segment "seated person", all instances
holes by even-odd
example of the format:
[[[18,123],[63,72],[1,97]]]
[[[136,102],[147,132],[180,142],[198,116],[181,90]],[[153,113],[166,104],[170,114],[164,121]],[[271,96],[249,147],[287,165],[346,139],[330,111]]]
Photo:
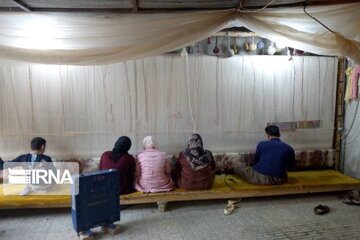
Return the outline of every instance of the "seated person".
[[[52,161],[50,157],[44,154],[44,153],[46,149],[46,140],[40,137],[36,137],[32,139],[30,144],[31,148],[31,152],[26,154],[21,155],[14,159],[8,162],[12,162],[25,163],[25,165],[21,165],[27,169],[30,167],[34,169],[43,169],[42,162],[52,163]],[[50,184],[44,184],[41,183],[37,184],[27,184],[23,191],[22,191],[21,195],[26,195],[32,192],[45,193],[52,187],[54,187]],[[3,169],[3,163],[4,163],[1,159],[0,164],[0,169]]]
[[[126,136],[121,136],[116,142],[112,151],[107,151],[102,154],[100,161],[99,170],[112,169],[116,169],[119,173],[119,179],[120,195],[134,192],[134,182],[135,164],[135,160],[133,156],[128,153],[128,152],[131,147],[131,142],[130,138]]]
[[[263,141],[258,144],[255,155],[255,164],[253,167],[247,166],[243,163],[240,165],[234,168],[234,173],[249,182],[249,183],[261,185],[270,185],[281,184],[287,182],[287,169],[295,168],[295,153],[293,148],[280,140],[280,131],[278,127],[274,125],[269,125],[265,129],[268,139],[267,141]]]
[[[44,155],[44,153],[46,149],[46,140],[40,137],[36,137],[31,140],[31,152],[26,154],[21,155],[14,159],[8,162],[23,162],[27,163],[44,162],[52,162],[51,158],[49,157],[50,156]],[[4,161],[3,162],[1,158],[0,160],[0,170],[2,170]]]
[[[135,160],[133,156],[128,153],[128,152],[131,147],[131,141],[129,137],[125,136],[120,136],[116,142],[112,151],[107,151],[103,153],[100,160],[99,169],[101,170],[112,169],[116,169],[119,173],[119,183],[120,195],[129,193],[134,192],[133,186],[135,167]],[[118,234],[121,230],[120,226],[113,223],[101,226],[104,233],[109,232],[112,234]],[[94,239],[94,234],[90,228],[85,231],[80,232],[80,240],[90,240]]]
[[[171,178],[171,164],[167,157],[165,152],[161,151],[157,148],[157,144],[152,136],[148,136],[143,139],[143,143],[144,151],[137,155],[136,164],[135,182],[135,186],[136,190],[143,192],[158,192],[169,191],[174,188],[174,183]]]
[[[213,185],[215,178],[215,164],[213,156],[211,151],[203,149],[202,137],[198,134],[192,134],[192,135],[188,142],[186,149],[180,153],[177,164],[177,172],[179,173],[177,183],[179,187],[186,189],[195,190],[210,189]]]

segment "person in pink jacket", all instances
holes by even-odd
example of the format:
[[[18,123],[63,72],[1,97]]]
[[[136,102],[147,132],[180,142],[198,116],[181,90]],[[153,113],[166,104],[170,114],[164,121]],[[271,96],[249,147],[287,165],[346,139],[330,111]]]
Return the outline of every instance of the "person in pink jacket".
[[[143,143],[144,151],[137,155],[136,163],[135,184],[135,189],[142,192],[160,192],[169,191],[174,188],[174,183],[171,177],[171,163],[167,158],[166,153],[162,151],[157,148],[157,144],[152,136],[148,136],[143,139]]]

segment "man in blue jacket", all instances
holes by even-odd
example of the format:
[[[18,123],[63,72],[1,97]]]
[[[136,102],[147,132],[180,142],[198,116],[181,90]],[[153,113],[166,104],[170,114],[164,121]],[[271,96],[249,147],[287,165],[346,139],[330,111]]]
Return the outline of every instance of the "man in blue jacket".
[[[8,162],[20,162],[29,163],[48,162],[52,162],[51,158],[48,156],[44,154],[46,147],[46,140],[40,137],[36,137],[31,140],[30,147],[31,147],[31,151],[32,152],[21,155],[10,161]],[[0,158],[0,170],[2,170],[4,161]]]
[[[274,125],[270,125],[265,128],[265,131],[268,137],[268,141],[263,141],[258,144],[255,155],[255,164],[253,167],[247,166],[243,163],[240,165],[234,168],[234,173],[249,182],[253,184],[266,185],[281,184],[287,182],[287,170],[295,167],[295,153],[293,148],[289,145],[285,143],[280,140],[280,131],[278,127]]]
[[[46,149],[46,140],[40,137],[36,137],[31,140],[30,146],[31,144],[31,152],[29,153],[23,154],[14,159],[8,162],[18,163],[20,167],[21,166],[26,169],[28,169],[30,165],[33,167],[37,167],[41,166],[40,163],[43,162],[52,163],[52,159],[48,156],[44,154],[44,153]],[[36,190],[37,192],[41,193],[45,193],[49,190],[51,189],[52,185],[34,184],[27,184],[23,190],[20,194],[21,195],[26,195]],[[0,158],[0,170],[3,170],[4,161]],[[55,171],[55,167],[52,164],[51,168]]]

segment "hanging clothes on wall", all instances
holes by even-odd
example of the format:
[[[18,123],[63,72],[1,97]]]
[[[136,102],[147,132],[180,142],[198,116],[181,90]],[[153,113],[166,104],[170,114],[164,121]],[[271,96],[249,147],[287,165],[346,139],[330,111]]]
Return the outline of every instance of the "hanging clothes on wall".
[[[352,85],[352,77],[353,67],[348,67],[346,70],[347,83],[346,88],[345,97],[344,99],[346,103],[349,103],[351,100],[351,95],[352,89],[351,91]]]
[[[347,84],[346,88],[345,97],[344,99],[346,103],[348,103],[353,100],[358,99],[358,95],[359,91],[358,92],[359,87],[360,69],[360,65],[357,65],[353,67],[348,67],[346,70]]]
[[[354,100],[358,98],[358,84],[360,73],[360,65],[356,65],[353,70],[352,73],[352,84],[351,99]]]

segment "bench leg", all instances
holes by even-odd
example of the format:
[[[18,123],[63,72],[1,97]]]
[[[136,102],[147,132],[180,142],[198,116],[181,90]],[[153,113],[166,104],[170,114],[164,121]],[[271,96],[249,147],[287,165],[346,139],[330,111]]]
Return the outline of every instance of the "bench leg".
[[[167,203],[169,202],[157,202],[159,212],[160,211],[161,212],[165,212],[166,211]]]
[[[237,206],[237,205],[241,200],[241,198],[237,199],[234,199],[228,200],[228,203],[224,210],[224,214],[226,215],[230,215],[234,210]]]

